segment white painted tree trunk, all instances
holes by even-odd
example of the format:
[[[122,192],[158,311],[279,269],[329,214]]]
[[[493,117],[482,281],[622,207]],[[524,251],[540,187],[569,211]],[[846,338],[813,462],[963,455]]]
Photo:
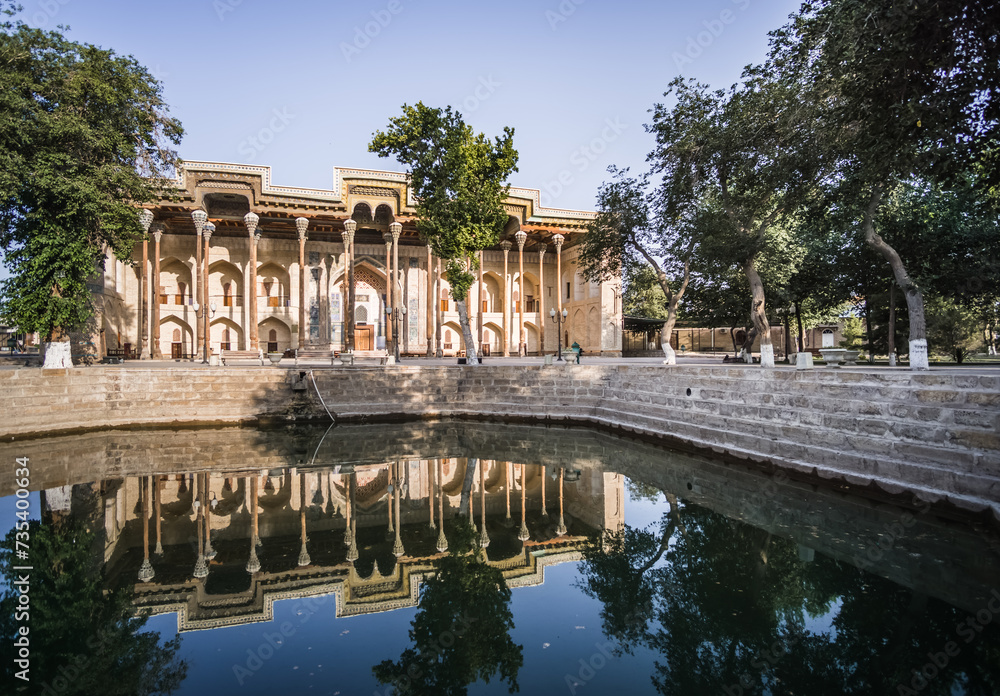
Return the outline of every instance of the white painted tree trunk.
[[[762,368],[775,368],[774,349],[773,345],[769,343],[766,344],[762,343],[760,347],[760,363]]]
[[[57,342],[43,343],[44,359],[43,364],[43,368],[48,369],[58,369],[73,368],[71,353],[71,345],[69,341],[61,341]]]
[[[471,330],[467,308],[465,300],[456,301],[466,353],[466,364],[471,365],[476,365],[480,364],[478,359],[477,348],[475,344]]]
[[[911,370],[928,370],[929,366],[928,345],[926,339],[911,339],[909,342],[909,357]]]
[[[669,340],[662,341],[662,349],[665,355],[664,365],[676,365],[676,353],[670,344]]]

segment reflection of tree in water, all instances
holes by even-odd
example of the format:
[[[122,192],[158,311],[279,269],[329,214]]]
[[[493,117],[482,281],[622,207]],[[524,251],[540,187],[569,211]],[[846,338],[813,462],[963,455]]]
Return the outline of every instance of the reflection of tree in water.
[[[175,657],[180,645],[179,635],[161,645],[159,632],[141,631],[148,618],[135,615],[131,600],[132,587],[105,590],[99,559],[93,552],[94,534],[76,517],[62,517],[44,523],[30,522],[30,589],[31,689],[40,694],[47,683],[55,693],[68,696],[79,695],[138,696],[173,693],[186,677],[187,664]],[[19,594],[8,590],[0,600],[0,639],[5,645],[12,646],[19,623],[15,623],[14,608]],[[0,544],[0,571],[9,579],[14,577],[13,566],[25,564],[14,557],[15,539],[13,529]],[[5,683],[14,686],[25,683],[13,677],[15,666],[6,658],[2,667]]]
[[[1000,629],[995,625],[957,630],[969,617],[965,612],[853,567],[818,555],[810,563],[800,559],[797,544],[699,507],[686,504],[681,512],[672,499],[670,513],[661,520],[659,530],[626,528],[591,542],[582,565],[584,591],[602,602],[603,631],[626,653],[641,645],[659,653],[652,682],[664,694],[720,693],[741,694],[1000,694]],[[808,619],[826,615],[839,604],[829,633],[808,630]],[[959,652],[954,657],[942,654],[950,642]],[[928,678],[913,677],[922,667]],[[925,668],[935,656],[940,664]]]
[[[469,524],[456,525],[454,539],[449,539],[453,551],[438,563],[436,576],[427,581],[422,588],[419,609],[411,625],[409,636],[414,645],[402,653],[398,661],[385,660],[372,669],[380,684],[392,684],[401,694],[466,694],[468,685],[480,680],[488,682],[496,675],[513,692],[518,690],[517,675],[523,663],[522,647],[511,640],[510,633],[514,626],[510,603],[511,593],[504,580],[501,571],[488,565],[476,553],[469,553],[476,534]]]

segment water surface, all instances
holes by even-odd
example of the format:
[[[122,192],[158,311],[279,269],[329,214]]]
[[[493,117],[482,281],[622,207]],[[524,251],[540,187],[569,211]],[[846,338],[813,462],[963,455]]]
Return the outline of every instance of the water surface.
[[[860,694],[991,694],[1000,692],[1000,552],[991,531],[938,519],[919,500],[900,508],[587,430],[456,422],[261,431],[241,428],[103,432],[0,445],[5,460],[29,457],[32,664],[30,693],[322,694],[469,693]],[[2,529],[15,525],[14,465],[0,479]],[[4,597],[4,644],[12,645],[14,592]],[[8,580],[19,562],[8,550],[0,563]],[[15,689],[23,685],[5,660],[5,682]],[[4,547],[17,551],[13,530]]]

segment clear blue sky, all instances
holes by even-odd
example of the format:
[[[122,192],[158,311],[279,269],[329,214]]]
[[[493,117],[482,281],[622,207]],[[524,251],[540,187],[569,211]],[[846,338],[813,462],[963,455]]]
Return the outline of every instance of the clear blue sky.
[[[483,4],[438,0],[363,0],[331,3],[251,0],[185,0],[129,2],[122,0],[22,0],[22,19],[35,26],[69,25],[68,37],[133,55],[164,82],[166,100],[187,131],[179,152],[186,159],[270,164],[276,184],[330,188],[333,166],[402,170],[395,161],[380,159],[366,151],[370,137],[407,103],[457,107],[475,129],[493,135],[512,125],[521,162],[512,184],[543,190],[543,205],[593,210],[596,191],[611,164],[642,170],[653,140],[642,130],[652,104],[661,98],[668,81],[680,73],[723,88],[738,79],[743,66],[766,56],[767,32],[782,25],[799,0],[725,0],[638,2],[595,0],[521,0]]]

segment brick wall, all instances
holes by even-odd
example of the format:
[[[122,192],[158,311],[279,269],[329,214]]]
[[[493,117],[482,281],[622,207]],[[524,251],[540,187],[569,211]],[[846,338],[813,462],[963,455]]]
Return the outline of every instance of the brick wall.
[[[914,491],[927,500],[945,500],[964,509],[1000,508],[1000,378],[958,370],[923,373],[840,370],[795,371],[716,366],[580,366],[564,367],[523,366],[354,368],[318,369],[312,373],[327,405],[342,422],[448,416],[575,422],[619,428],[742,457],[766,460],[789,470],[861,486],[875,485],[891,493]],[[58,431],[142,424],[173,425],[239,423],[263,418],[281,420],[326,417],[307,371],[266,368],[152,368],[130,365],[68,370],[0,370],[0,390],[6,406],[0,434],[7,437]]]

